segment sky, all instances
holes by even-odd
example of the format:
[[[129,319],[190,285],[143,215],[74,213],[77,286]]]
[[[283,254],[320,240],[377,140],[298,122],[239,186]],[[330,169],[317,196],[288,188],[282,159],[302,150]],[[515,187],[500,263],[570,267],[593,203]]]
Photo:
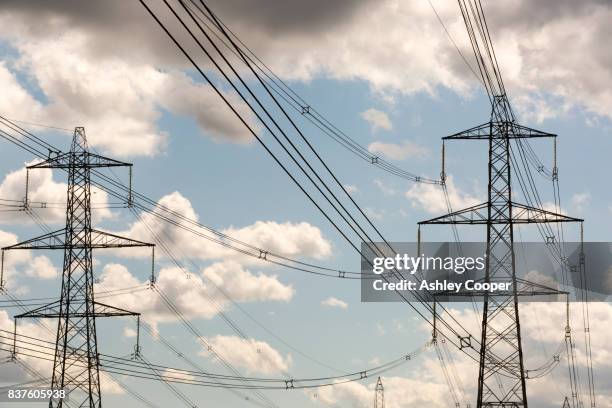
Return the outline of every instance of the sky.
[[[359,270],[359,257],[193,69],[138,2],[19,1],[0,0],[0,112],[60,149],[68,149],[74,126],[84,126],[90,146],[99,153],[134,164],[133,185],[138,192],[179,213],[243,241],[292,258],[344,270]],[[254,1],[213,0],[209,7],[291,88],[333,124],[376,155],[414,174],[435,178],[440,174],[441,137],[489,121],[489,99],[455,47],[471,62],[472,55],[457,3],[449,0],[431,0],[452,38],[451,42],[427,0]],[[94,221],[99,228],[148,242],[153,240],[151,232],[168,237],[187,274],[159,249],[156,255],[157,286],[168,295],[211,347],[242,374],[255,377],[324,377],[343,372],[359,372],[419,349],[430,339],[430,327],[406,304],[361,303],[359,281],[314,276],[254,260],[156,220],[153,216],[117,207],[104,191],[94,189]],[[609,179],[612,142],[612,51],[608,45],[612,7],[607,1],[536,0],[483,1],[504,81],[521,124],[558,134],[557,142],[562,212],[585,219],[585,240],[609,241],[612,207]],[[442,214],[447,210],[439,187],[401,179],[355,157],[297,114],[294,119],[352,197],[389,241],[415,241],[417,222]],[[142,319],[152,331],[141,336],[143,355],[155,363],[180,368],[190,367],[161,344],[163,338],[210,372],[224,372],[224,368],[163,303],[155,291],[143,290],[107,298],[109,303],[142,313]],[[448,407],[452,400],[435,352],[431,349],[383,376],[387,408]],[[22,299],[56,296],[60,291],[61,253],[22,251],[9,253],[4,264],[8,292]],[[453,141],[446,147],[447,188],[454,209],[486,200],[486,143]],[[565,311],[559,303],[522,305],[521,314],[527,368],[539,366],[552,356],[564,337]],[[278,390],[263,393],[278,406],[363,408],[373,406],[375,377],[358,382],[311,390]],[[151,271],[147,251],[95,253],[95,274],[99,291],[145,285]],[[612,307],[607,303],[591,304],[591,335],[598,407],[612,407],[612,351],[605,328],[612,324]],[[29,200],[56,204],[32,209],[52,228],[61,229],[65,221],[66,181],[62,173],[41,170],[30,173]],[[118,380],[162,406],[182,404],[167,388],[144,379],[102,376],[104,405],[142,406],[117,384]],[[5,141],[0,147],[0,199],[20,200],[24,197],[25,169],[35,158]],[[100,321],[97,340],[103,353],[124,357],[134,351],[134,320],[123,318]],[[563,362],[546,378],[528,380],[529,401],[543,408],[560,407],[568,391],[567,367]],[[0,212],[0,242],[4,247],[44,233],[26,213]],[[256,405],[227,390],[178,385],[179,389],[200,406],[244,407]],[[274,147],[273,138],[209,64],[203,63],[204,70],[265,142]],[[456,371],[472,406],[476,388],[477,366],[457,350],[451,349]],[[586,377],[580,305],[571,306],[579,366]],[[0,382],[9,384],[30,379],[15,363],[0,364]],[[477,332],[477,316],[463,305],[450,305],[453,315]],[[534,149],[545,164],[552,165],[552,142],[533,141]],[[53,340],[52,333],[31,322],[21,322],[20,332]],[[422,231],[424,240],[451,240],[450,228],[433,228]],[[555,202],[550,181],[535,176],[545,206]],[[11,330],[16,309],[0,307],[0,329]],[[479,228],[460,228],[461,239],[479,241],[485,236]],[[48,377],[50,363],[26,357],[27,362]],[[152,9],[169,19],[164,3],[151,0]],[[520,230],[525,241],[538,239],[537,230]],[[579,240],[577,228],[567,227],[566,240]],[[127,181],[127,171],[118,168],[108,175]],[[224,318],[234,321],[247,340],[240,339]]]

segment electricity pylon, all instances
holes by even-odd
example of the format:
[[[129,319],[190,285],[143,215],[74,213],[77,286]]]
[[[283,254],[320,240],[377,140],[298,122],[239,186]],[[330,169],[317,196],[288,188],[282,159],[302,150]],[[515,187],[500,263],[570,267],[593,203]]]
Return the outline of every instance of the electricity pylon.
[[[558,291],[517,278],[515,273],[514,224],[566,222],[582,222],[583,220],[514,202],[512,198],[511,177],[511,140],[550,137],[555,135],[519,125],[511,114],[509,102],[505,94],[494,96],[489,122],[443,138],[443,140],[488,140],[488,198],[486,202],[419,223],[419,225],[438,224],[454,224],[487,225],[486,262],[484,282],[512,282],[511,290],[491,293],[487,291],[461,293],[461,295],[482,297],[484,301],[480,345],[477,408],[490,407],[528,408],[518,303],[518,296],[558,294]],[[471,346],[471,339],[461,339],[462,346]],[[444,181],[444,169],[442,175]]]
[[[384,399],[384,390],[382,382],[380,377],[378,377],[378,378],[375,389],[375,393],[374,408],[384,408],[385,404]]]
[[[55,390],[65,390],[74,405],[80,407],[101,408],[101,398],[99,372],[99,359],[95,317],[132,316],[139,314],[95,301],[92,253],[93,248],[153,247],[153,244],[138,241],[93,229],[91,223],[91,170],[97,168],[132,166],[131,164],[118,161],[89,152],[84,128],[76,127],[69,153],[50,154],[48,159],[28,167],[28,171],[32,169],[62,169],[68,172],[66,224],[65,228],[2,249],[64,249],[64,256],[60,300],[19,315],[14,318],[57,318],[58,322],[51,388]],[[50,399],[49,408],[63,407],[63,400]],[[83,392],[76,395],[75,390]],[[26,185],[26,207],[27,203],[27,189]]]
[[[563,408],[570,408],[570,405],[568,397],[565,397],[562,407]]]

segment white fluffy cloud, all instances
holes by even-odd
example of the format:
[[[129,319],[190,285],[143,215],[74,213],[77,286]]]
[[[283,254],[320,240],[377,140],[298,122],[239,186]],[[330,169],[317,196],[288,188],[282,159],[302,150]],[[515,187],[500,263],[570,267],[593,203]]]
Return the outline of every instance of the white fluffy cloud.
[[[32,250],[11,250],[4,253],[4,279],[8,287],[13,288],[17,288],[17,278],[23,274],[32,277],[43,279],[52,279],[58,275],[58,270],[53,264],[49,258],[45,256],[34,256]],[[0,247],[4,247],[13,245],[19,242],[17,235],[0,230]]]
[[[321,302],[321,305],[329,307],[335,307],[343,309],[347,309],[349,305],[345,302],[341,300],[334,297],[329,297]]]
[[[372,108],[370,108],[359,115],[369,123],[372,133],[380,129],[389,131],[393,129],[392,123],[389,117],[385,112]]]
[[[428,184],[420,183],[411,187],[404,195],[410,200],[414,208],[419,208],[431,214],[442,215],[448,211],[443,191],[440,186]],[[482,201],[477,196],[461,191],[454,183],[452,176],[447,176],[446,181],[446,185],[450,202],[454,210],[457,210],[478,204]]]
[[[0,36],[20,53],[10,68],[30,76],[46,97],[47,103],[36,102],[16,81],[5,65],[0,66],[1,88],[12,96],[0,103],[5,112],[27,114],[33,118],[84,124],[91,129],[92,140],[111,151],[127,154],[153,154],[163,148],[166,137],[156,125],[161,108],[182,115],[194,116],[206,133],[223,140],[245,141],[244,131],[209,98],[207,91],[177,71],[187,66],[185,61],[140,5],[117,0],[104,2],[104,7],[93,5],[75,7],[73,2],[61,0],[53,2],[35,1],[31,2],[5,1],[0,8]],[[285,79],[309,80],[316,77],[366,81],[375,92],[389,96],[421,92],[435,94],[438,88],[447,88],[461,95],[469,95],[478,85],[445,34],[428,2],[367,1],[343,2],[311,2],[307,8],[297,0],[261,5],[257,1],[248,6],[236,1],[212,1],[211,7]],[[572,106],[579,105],[596,114],[611,117],[612,90],[602,85],[612,81],[611,50],[602,39],[610,36],[609,24],[612,14],[609,2],[598,0],[577,2],[542,0],[504,0],[485,4],[485,10],[506,84],[520,111],[538,121],[568,111]],[[473,58],[456,1],[434,1],[438,13],[465,56]],[[152,7],[167,17],[167,10],[155,2]],[[378,126],[387,129],[391,122],[383,120]],[[39,24],[42,17],[48,24]]]
[[[228,336],[218,335],[209,339],[209,343],[215,353],[219,354],[229,363],[234,366],[243,368],[252,373],[270,374],[287,372],[292,363],[291,355],[284,356],[266,342],[256,340],[251,338],[246,340],[235,336]],[[205,350],[199,354],[208,357],[215,358],[211,351]]]
[[[176,267],[160,269],[155,285],[178,306],[177,307],[187,319],[210,319],[226,309],[231,304],[230,299],[236,302],[275,301],[289,302],[294,294],[294,289],[289,285],[285,285],[278,281],[276,277],[262,274],[254,274],[232,260],[214,264],[202,270],[200,274],[187,273]],[[143,318],[155,327],[158,323],[175,322],[178,318],[166,305],[157,293],[148,291],[139,291],[113,297],[113,305],[142,313]],[[125,266],[118,264],[109,264],[104,267],[97,287],[101,290],[110,290],[143,285],[147,282],[132,275]]]
[[[325,238],[317,227],[305,222],[291,223],[292,222],[279,223],[272,221],[258,221],[253,224],[243,227],[229,227],[221,231],[229,236],[275,253],[291,257],[311,257],[317,259],[325,258],[331,254],[331,243]],[[119,234],[144,241],[154,242],[149,227],[159,236],[165,237],[179,246],[184,254],[202,259],[224,259],[231,256],[243,263],[255,262],[262,264],[258,260],[225,248],[208,240],[199,238],[192,233],[163,222],[151,214],[142,214],[143,221],[139,221],[133,224],[128,231]],[[178,192],[174,192],[163,197],[158,201],[159,205],[194,220],[198,220],[198,216],[192,206],[190,201]],[[126,252],[127,256],[135,254],[148,256],[149,252],[144,250]],[[155,211],[167,215],[157,208]],[[197,228],[189,224],[189,228]]]
[[[36,277],[43,279],[50,279],[54,278],[58,275],[58,271],[52,263],[48,257],[42,256],[37,256],[32,259],[27,265],[25,271],[26,275]]]
[[[202,271],[203,276],[205,277],[217,287],[220,287],[233,298],[242,302],[267,301],[289,301],[295,292],[291,286],[286,286],[277,280],[277,276],[270,276],[260,273],[255,275],[245,269],[238,263],[231,260],[226,261],[213,264]]]
[[[572,194],[571,200],[573,207],[577,210],[575,211],[581,212],[586,208],[589,206],[592,197],[590,193],[586,192],[581,192],[583,193],[577,193],[573,195]]]
[[[359,188],[355,185],[349,184],[347,184],[343,186],[346,191],[350,194],[352,195],[355,194],[359,192]]]
[[[423,158],[428,154],[428,150],[407,140],[400,143],[387,143],[379,141],[371,143],[368,147],[368,151],[373,154],[379,155],[394,160],[404,160],[408,158]]]
[[[217,141],[229,141],[239,143],[249,143],[252,137],[208,85],[196,82],[179,69],[155,66],[153,62],[136,61],[117,51],[122,56],[109,54],[91,55],[91,45],[96,42],[91,32],[84,28],[66,27],[49,37],[33,35],[21,20],[11,18],[0,9],[0,20],[7,31],[0,31],[0,39],[6,41],[17,50],[18,56],[9,63],[0,62],[0,86],[5,92],[5,103],[0,102],[0,108],[6,117],[59,125],[65,127],[84,126],[91,145],[116,156],[152,156],[164,150],[168,135],[159,128],[158,121],[164,111],[192,118],[203,133]],[[28,77],[44,96],[44,100],[34,97],[32,91],[19,81],[19,76]],[[248,120],[252,119],[245,106],[231,93],[225,94]]]
[[[443,408],[449,405],[447,386],[441,383],[423,380],[415,373],[414,378],[392,377],[383,377],[382,379],[385,390],[385,407],[392,408],[405,408],[425,405],[436,408]],[[376,381],[367,385],[360,383],[339,384],[332,387],[318,388],[317,393],[317,400],[327,406],[334,407],[359,408],[368,408],[372,406]]]

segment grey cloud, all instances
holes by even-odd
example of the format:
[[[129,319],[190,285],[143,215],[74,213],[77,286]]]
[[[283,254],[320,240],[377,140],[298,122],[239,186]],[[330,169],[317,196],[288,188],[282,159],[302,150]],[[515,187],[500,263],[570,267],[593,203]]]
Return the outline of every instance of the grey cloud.
[[[305,1],[301,0],[212,0],[208,3],[220,17],[279,74],[286,79],[305,80],[320,76],[343,80],[364,80],[376,91],[386,93],[436,92],[437,87],[444,87],[463,95],[476,88],[476,82],[439,25],[427,4],[376,0]],[[606,45],[612,34],[609,22],[612,11],[608,0],[502,0],[483,2],[500,62],[511,96],[520,96],[526,108],[533,109],[537,92],[551,93],[600,115],[609,115],[612,107],[612,92],[602,84],[612,80],[612,49]],[[165,68],[188,67],[184,59],[138,3],[115,0],[99,2],[33,0],[29,1],[5,0],[0,5],[0,28],[3,14],[20,23],[26,35],[47,37],[71,27],[86,34],[90,59],[111,56]],[[457,5],[451,0],[433,2],[462,50],[471,61],[472,57]],[[167,22],[169,15],[160,0],[150,0]],[[543,110],[559,114],[563,110],[545,100]]]
[[[24,22],[25,34],[34,37],[46,37],[54,33],[60,33],[68,28],[81,30],[90,34],[90,50],[92,55],[111,55],[129,58],[152,58],[159,62],[183,63],[184,59],[138,1],[110,0],[101,1],[57,0],[53,1],[39,0],[27,1],[5,0],[0,3],[0,14],[5,14]],[[301,35],[316,35],[322,31],[348,22],[355,13],[373,0],[337,0],[333,1],[271,0],[245,1],[241,0],[216,0],[207,2],[214,12],[242,35],[255,31],[266,37]],[[172,18],[170,12],[161,1],[153,0],[146,3],[167,22]],[[176,3],[171,3],[179,12],[181,7]],[[169,24],[177,29],[178,24]]]

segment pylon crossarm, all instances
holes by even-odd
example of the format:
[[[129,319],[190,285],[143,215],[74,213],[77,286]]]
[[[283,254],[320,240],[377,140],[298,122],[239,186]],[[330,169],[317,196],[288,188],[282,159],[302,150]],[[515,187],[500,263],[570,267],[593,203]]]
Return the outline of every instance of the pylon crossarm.
[[[444,137],[443,140],[489,140],[490,138],[511,139],[544,138],[556,138],[556,134],[541,131],[511,122],[503,122],[494,121],[487,122],[460,132]],[[504,132],[497,131],[503,127]]]
[[[568,292],[559,290],[548,286],[518,278],[516,278],[516,282],[517,286],[516,291],[516,296],[544,296],[567,295]],[[491,292],[486,290],[462,290],[458,291],[454,290],[446,290],[434,293],[433,296],[436,301],[440,301],[441,298],[482,297],[486,295],[491,295]],[[514,295],[514,291],[512,287],[509,287],[505,290],[495,290],[495,297],[511,297]],[[495,283],[499,284],[508,283],[510,280],[499,280],[489,279],[488,283]],[[483,283],[487,282],[484,278],[474,280],[474,284]]]
[[[134,312],[124,309],[102,303],[94,301],[94,308],[96,317],[104,317],[127,316],[140,316],[141,314],[137,312]]]
[[[516,123],[512,123],[510,131],[511,133],[510,138],[537,138],[548,137],[555,138],[558,136],[555,134],[538,130],[522,125]]]
[[[66,249],[65,238],[66,229],[60,229],[13,245],[2,248],[2,250],[25,249]],[[124,237],[114,234],[102,231],[91,229],[91,245],[87,247],[98,249],[107,248],[140,247],[153,247],[154,244],[140,241]],[[85,247],[86,243],[72,243],[72,247],[77,249]]]
[[[25,249],[64,249],[65,245],[64,243],[65,233],[65,229],[59,229],[61,230],[54,231],[19,243],[2,248],[2,250]]]
[[[486,211],[487,207],[487,203],[482,203],[477,205],[453,212],[448,214],[424,221],[419,222],[418,225],[437,224],[471,224],[486,223],[487,217]],[[485,210],[485,213],[480,211]]]
[[[136,240],[110,233],[94,229],[91,229],[91,248],[111,248],[134,247],[153,247],[154,244],[140,241]]]
[[[462,131],[456,133],[442,138],[444,140],[458,140],[481,139],[488,139],[490,134],[490,122],[487,122],[480,125],[475,126],[466,130]]]
[[[98,302],[93,301],[94,313],[85,311],[83,312],[70,312],[70,316],[79,318],[88,316],[103,317],[134,316],[139,316],[140,313],[130,311]],[[66,313],[61,311],[61,302],[59,300],[53,302],[21,314],[14,316],[15,319],[20,318],[56,318],[64,316]],[[72,303],[84,303],[84,300],[80,299]]]
[[[50,168],[63,169],[67,169],[74,165],[75,162],[82,166],[89,168],[118,167],[131,167],[132,163],[123,162],[86,151],[75,152],[61,153],[45,160],[27,167],[27,169],[46,169]]]
[[[510,220],[505,212],[497,208],[492,208],[491,220],[486,213],[488,207],[487,202],[460,210],[438,217],[424,221],[419,222],[418,225],[439,224],[508,224]],[[583,222],[583,219],[568,216],[556,213],[546,210],[512,202],[512,224],[519,224],[545,223],[564,222]]]
[[[560,290],[552,287],[535,282],[528,281],[520,278],[516,278],[517,284],[521,284],[522,286],[519,293],[516,295],[528,295],[532,294],[537,295],[568,295],[569,292]]]
[[[513,223],[542,223],[565,222],[583,222],[583,219],[568,216],[550,211],[521,204],[512,201],[513,215]]]
[[[23,313],[18,315],[13,316],[15,319],[24,318],[36,318],[55,317],[59,317],[60,304],[60,300],[57,300],[48,304]]]

